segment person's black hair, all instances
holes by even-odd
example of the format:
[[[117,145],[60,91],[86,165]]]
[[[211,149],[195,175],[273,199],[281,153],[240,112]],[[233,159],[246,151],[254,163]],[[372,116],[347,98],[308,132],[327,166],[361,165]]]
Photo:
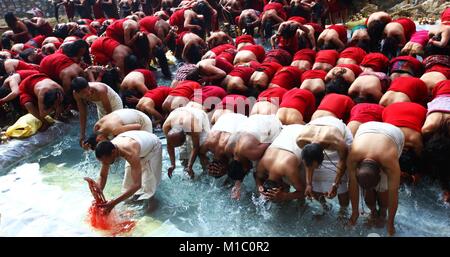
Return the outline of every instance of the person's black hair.
[[[64,24],[58,24],[54,27],[53,34],[54,36],[58,38],[65,38],[69,36],[69,29],[68,25]]]
[[[335,78],[327,82],[325,86],[325,90],[326,94],[334,93],[338,94],[347,95],[349,87],[351,86],[351,83],[347,82],[343,77],[344,76],[336,76]]]
[[[5,64],[4,62],[6,61],[2,59],[0,59],[0,76],[4,76],[4,77],[8,75],[6,71]]]
[[[246,174],[246,173],[243,166],[241,162],[234,160],[232,161],[231,161],[229,165],[228,176],[233,180],[242,181],[244,178]]]
[[[380,166],[377,162],[369,160],[364,160],[358,164],[356,171],[356,178],[359,185],[364,189],[371,189],[377,186],[381,178],[380,173],[381,171]]]
[[[62,49],[63,53],[69,57],[76,57],[80,50],[84,48],[85,49],[85,53],[83,57],[84,62],[87,64],[91,64],[91,59],[89,53],[89,44],[84,40],[80,39],[69,43],[63,44]]]
[[[394,37],[386,37],[383,42],[381,48],[381,53],[382,53],[390,59],[391,59],[397,56],[399,42],[398,38]]]
[[[323,148],[320,144],[316,143],[312,143],[305,145],[303,149],[301,155],[303,161],[305,162],[306,166],[312,166],[314,161],[315,161],[320,165],[322,164],[324,157]]]
[[[90,149],[94,151],[96,149],[97,143],[97,133],[96,135],[95,133],[91,135],[82,143],[87,144],[88,144]]]
[[[105,31],[106,33],[106,30],[108,26],[107,25],[103,25],[103,23],[99,29],[97,29],[97,36],[101,36]]]
[[[433,55],[448,55],[449,51],[450,53],[450,48],[448,45],[445,47],[438,47],[431,43],[427,43],[425,47],[424,48],[424,53],[425,57],[427,57]],[[441,39],[441,34],[439,34],[432,37],[433,40],[440,41]]]
[[[79,92],[84,89],[89,87],[89,83],[84,77],[78,76],[79,77],[75,77],[71,82],[71,90],[76,91],[74,92]]]
[[[403,150],[403,151],[399,159],[400,168],[402,172],[405,172],[411,175],[413,175],[419,172],[421,167],[421,159],[412,148],[407,150]]]
[[[370,40],[365,39],[363,40],[359,40],[356,45],[356,47],[358,47],[362,49],[367,52],[370,52]]]
[[[195,13],[203,15],[203,24],[209,29],[211,29],[211,23],[212,25],[211,19],[212,13],[209,7],[203,2],[198,2],[198,3],[194,5],[192,9]]]
[[[137,104],[138,103],[132,103],[128,102],[126,98],[135,96],[133,97],[141,98],[142,96],[142,94],[137,90],[131,89],[127,89],[125,90],[121,90],[120,94],[123,103],[126,107],[135,109]]]
[[[139,59],[133,54],[129,54],[129,55],[125,57],[124,61],[125,73],[127,73],[130,71],[141,68],[139,63]]]
[[[176,37],[177,37],[176,33],[170,33],[166,38],[165,42],[164,42],[167,47],[173,52],[175,53],[177,46],[176,41]]]
[[[338,47],[334,42],[328,41],[322,45],[320,49],[323,50],[337,50],[338,48]]]
[[[386,21],[378,20],[374,20],[369,24],[367,29],[370,39],[374,42],[379,42],[382,38],[382,34],[383,36],[384,29],[387,23]]]
[[[267,179],[263,184],[264,192],[268,192],[268,190],[275,189],[280,187],[279,183],[278,183],[275,181]]]
[[[450,174],[448,170],[450,151],[450,118],[442,121],[438,128],[430,137],[426,138],[424,142],[424,146],[422,154],[423,159],[432,177],[437,178],[441,184],[444,190],[450,190],[450,184],[448,183],[450,178]]]
[[[4,98],[5,97],[11,93],[11,89],[9,87],[5,86],[0,86],[0,98]]]
[[[287,38],[291,38],[295,36],[295,32],[297,31],[298,27],[296,25],[292,24],[288,24],[288,25],[284,27],[280,33],[282,37]]]
[[[326,94],[325,90],[314,94],[315,98],[316,110],[320,104],[322,100],[325,96]]]
[[[267,39],[271,37],[273,33],[273,21],[269,20],[265,20],[267,21],[263,22],[262,27],[263,27],[264,37]]]
[[[193,44],[187,49],[185,57],[186,57],[188,63],[195,64],[199,62],[201,60],[202,56],[202,51],[201,46],[197,44]]]
[[[1,43],[2,49],[6,50],[10,50],[12,47],[12,42],[10,38],[10,37],[5,34],[2,34],[1,39]]]
[[[251,16],[245,16],[244,19],[244,24],[245,34],[252,35],[254,34],[254,26],[250,25],[256,20]]]
[[[162,46],[156,46],[153,51],[156,58],[157,58],[158,62],[159,65],[163,74],[167,79],[171,79],[172,75],[172,74],[169,67],[168,61],[166,55],[164,51],[164,47]]]
[[[25,62],[29,62],[28,57],[35,52],[35,49],[33,48],[29,48],[24,50],[19,54],[20,59],[24,60]]]
[[[15,16],[13,12],[7,12],[4,16],[5,21],[9,27],[11,27],[13,23],[17,21],[18,20],[16,16]]]
[[[373,103],[375,104],[379,102],[371,95],[368,95],[363,97],[359,96],[351,97],[352,99],[355,103],[355,104],[364,103]]]
[[[61,92],[59,89],[50,89],[52,90],[48,90],[44,95],[44,99],[43,104],[44,102],[44,107],[47,109],[53,106],[55,106],[54,105],[58,98],[58,95],[62,93]]]
[[[197,18],[192,18],[191,22],[193,25],[197,25],[201,27],[202,29],[192,29],[192,33],[196,34],[197,35],[201,38],[204,39],[206,34],[205,30],[202,28],[204,28],[205,24],[205,21],[201,19]]]
[[[138,53],[136,53],[141,59],[142,60],[148,61],[150,54],[149,50],[150,46],[150,43],[148,37],[145,35],[138,37],[136,41],[135,40],[135,45],[138,50]]]
[[[95,154],[97,159],[100,159],[106,156],[110,156],[111,155],[113,150],[116,149],[116,148],[112,142],[106,140],[98,143],[95,149]]]
[[[305,37],[303,36],[298,39],[298,49],[302,49],[309,48],[311,47],[309,40]],[[294,54],[296,53],[291,53]]]
[[[198,82],[200,80],[201,76],[200,77],[200,72],[199,68],[196,68],[190,71],[186,74],[185,80],[189,80]]]
[[[110,87],[117,93],[119,92],[120,76],[120,74],[116,68],[111,68],[113,69],[107,69],[104,73],[101,82],[106,84]]]
[[[292,1],[289,9],[289,13],[291,17],[296,16],[304,17],[307,16],[307,12],[299,5],[295,5],[291,4],[293,3]]]

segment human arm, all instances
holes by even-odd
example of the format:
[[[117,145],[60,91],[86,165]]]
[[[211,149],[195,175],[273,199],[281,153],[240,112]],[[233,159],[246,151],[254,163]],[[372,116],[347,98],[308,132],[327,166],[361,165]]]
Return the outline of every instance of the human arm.
[[[23,32],[16,33],[12,35],[12,39],[15,40],[20,37],[28,34],[29,33],[28,29],[24,23],[22,22],[18,22],[18,28]]]
[[[14,75],[5,80],[4,85],[5,86],[9,86],[11,92],[3,98],[0,99],[0,105],[4,103],[8,102],[18,97],[19,95],[19,86],[17,82],[16,75]]]
[[[109,170],[110,166],[109,164],[103,164],[103,162],[101,167],[100,174],[100,175],[97,183],[102,191],[103,191],[106,184]]]
[[[171,165],[168,170],[168,174],[169,178],[171,178],[173,172],[176,167],[175,152],[175,148],[172,144],[170,140],[167,140],[167,149]],[[171,120],[169,119],[167,119],[163,125],[163,131],[167,139],[167,136],[172,127],[171,126]]]
[[[82,146],[84,142],[85,138],[86,125],[87,121],[87,110],[85,102],[84,102],[76,92],[74,92],[74,98],[76,102],[79,111],[80,129],[80,141],[79,139],[80,146]]]
[[[350,225],[355,225],[357,220],[359,216],[359,188],[356,177],[356,167],[357,163],[355,157],[351,152],[348,157],[347,164],[349,175],[349,195],[352,207],[352,214],[350,219],[349,222]]]
[[[386,171],[388,179],[388,198],[389,196],[388,205],[388,209],[387,230],[389,235],[391,236],[395,234],[395,230],[394,221],[398,206],[398,191],[400,183],[400,167],[397,159],[393,159],[391,163],[386,167]]]

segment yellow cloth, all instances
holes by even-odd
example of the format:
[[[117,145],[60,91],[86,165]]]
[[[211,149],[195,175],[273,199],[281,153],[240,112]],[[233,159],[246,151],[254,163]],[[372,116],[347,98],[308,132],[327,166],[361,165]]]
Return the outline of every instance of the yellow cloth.
[[[42,125],[42,122],[31,114],[26,114],[17,120],[14,125],[11,126],[7,129],[6,134],[8,137],[15,138],[26,138],[36,134],[36,133]],[[46,116],[46,120],[50,123],[54,123],[54,121],[50,116]]]
[[[359,19],[361,20],[347,22],[345,25],[346,25],[348,29],[351,29],[359,25],[365,25],[366,18],[362,18],[364,19]]]

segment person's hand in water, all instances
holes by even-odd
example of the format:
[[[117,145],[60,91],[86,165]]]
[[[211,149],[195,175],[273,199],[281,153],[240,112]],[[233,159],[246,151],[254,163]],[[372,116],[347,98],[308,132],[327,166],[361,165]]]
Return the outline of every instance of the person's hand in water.
[[[305,191],[305,198],[311,200],[313,199],[313,196],[312,185],[307,185]]]
[[[172,167],[171,165],[168,169],[168,174],[169,178],[172,178],[172,175],[175,168],[176,167],[172,165]]]
[[[192,168],[187,167],[183,170],[185,170],[186,173],[187,171],[187,174],[191,177],[189,178],[194,179],[195,175],[195,174],[192,169]]]
[[[50,127],[50,123],[46,121],[42,122],[42,125],[39,129],[40,132],[44,132],[45,131]]]
[[[236,200],[240,200],[241,192],[241,181],[236,181],[234,186],[233,187],[231,191],[231,198]]]
[[[103,214],[105,215],[109,215],[109,214],[115,206],[116,205],[114,201],[112,201],[112,200],[105,203],[97,205],[103,210]]]
[[[262,193],[271,201],[276,202],[281,202],[285,200],[285,192],[280,188],[274,188],[270,189],[266,192]]]
[[[332,199],[337,195],[337,186],[334,184],[333,184],[330,190],[326,195],[327,198]]]

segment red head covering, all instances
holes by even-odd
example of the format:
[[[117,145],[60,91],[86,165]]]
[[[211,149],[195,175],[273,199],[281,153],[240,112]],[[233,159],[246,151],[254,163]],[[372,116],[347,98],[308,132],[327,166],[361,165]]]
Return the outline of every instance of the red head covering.
[[[315,60],[316,63],[325,63],[335,66],[337,60],[339,56],[339,53],[335,50],[320,50],[317,54]]]
[[[318,108],[318,110],[322,110],[331,112],[332,113],[339,119],[341,119],[345,122],[348,118],[350,114],[351,110],[355,104],[351,98],[345,95],[344,95],[332,93],[327,95],[326,95],[322,100]]]
[[[293,16],[289,18],[288,21],[292,21],[297,22],[301,24],[303,24],[307,23],[307,20],[305,18],[298,16]]]
[[[433,88],[432,95],[433,93],[433,98],[435,98],[440,95],[450,95],[450,80],[445,80],[435,84],[437,85]]]
[[[335,67],[341,67],[351,69],[355,76],[355,78],[359,76],[362,72],[362,70],[359,65],[353,64],[340,64]]]
[[[240,51],[246,50],[251,52],[254,53],[260,63],[261,62],[264,60],[265,56],[265,50],[262,46],[258,45],[246,45],[246,46],[240,49]]]
[[[184,97],[190,99],[192,98],[196,89],[201,89],[201,85],[197,82],[188,80],[184,80],[184,81],[179,82],[175,88],[173,88],[169,94],[169,95],[174,96],[179,96]]]
[[[257,70],[258,71],[264,72],[269,78],[271,80],[276,72],[282,68],[283,67],[281,64],[274,62],[263,62]]]
[[[398,56],[390,61],[390,72],[393,73],[397,71],[401,71],[406,72],[415,77],[418,77],[422,75],[424,69],[423,65],[420,61],[415,58],[411,56]]]
[[[366,67],[371,68],[376,72],[384,72],[386,73],[388,67],[389,61],[389,59],[384,55],[380,53],[370,53],[365,56],[360,64],[362,66]]]
[[[217,55],[221,54],[223,52],[228,49],[236,49],[234,48],[236,47],[231,44],[224,44],[217,46],[209,50],[218,56]]]
[[[406,40],[407,41],[409,41],[411,37],[416,31],[416,27],[415,22],[408,18],[399,18],[392,21],[398,23],[403,27]]]
[[[245,35],[238,36],[235,41],[236,45],[239,45],[241,43],[248,43],[255,44],[254,38],[250,35],[245,34]]]
[[[308,79],[320,79],[325,80],[325,78],[327,74],[327,72],[323,70],[310,70],[306,71],[302,74],[301,79],[302,82]]]
[[[314,50],[310,49],[302,49],[295,53],[293,60],[296,61],[300,60],[304,60],[309,62],[312,64],[314,63],[316,55],[316,53]]]
[[[302,71],[296,67],[292,66],[286,66],[279,70],[274,76],[271,82],[273,84],[277,85],[286,89],[289,89],[300,86],[301,74],[302,76]]]
[[[382,105],[370,103],[359,103],[361,104],[356,104],[351,110],[349,123],[351,121],[356,121],[362,123],[373,121],[381,122],[382,120],[382,115],[384,108]]]
[[[422,106],[416,103],[406,102],[402,102],[398,103],[394,103],[384,108],[382,115],[383,122],[389,123],[398,127],[404,127],[409,128],[421,133],[421,129],[425,121],[426,117],[427,110]]]
[[[355,60],[357,64],[360,64],[367,53],[362,49],[358,47],[349,47],[347,48],[341,52],[339,58],[347,58]]]
[[[413,77],[399,77],[392,81],[388,91],[401,92],[407,95],[411,102],[420,103],[424,103],[428,95],[428,90],[426,85],[421,79]]]
[[[305,122],[309,121],[315,109],[316,104],[314,95],[308,90],[303,89],[293,88],[285,93],[281,102],[280,107],[287,108],[292,108],[298,110],[302,115]]]
[[[265,90],[260,93],[257,100],[258,102],[263,101],[270,101],[270,102],[279,106],[281,104],[284,94],[289,91],[288,90],[280,87],[273,87]]]

